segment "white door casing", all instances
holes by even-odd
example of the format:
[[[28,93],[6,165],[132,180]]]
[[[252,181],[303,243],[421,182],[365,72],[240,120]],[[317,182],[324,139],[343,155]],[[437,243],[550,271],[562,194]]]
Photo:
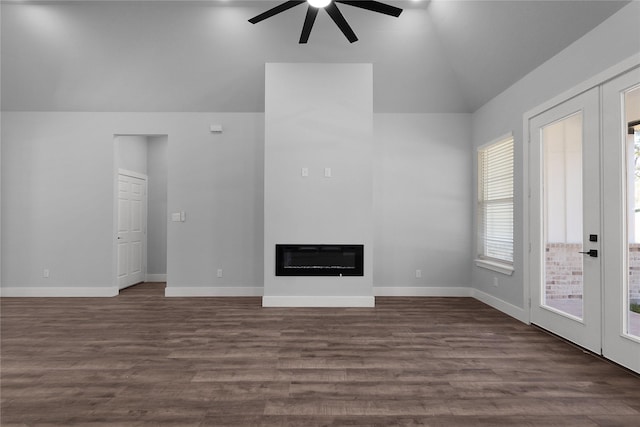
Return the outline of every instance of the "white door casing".
[[[118,175],[117,218],[117,278],[118,290],[144,281],[146,273],[147,191],[147,177],[141,174],[120,169]]]

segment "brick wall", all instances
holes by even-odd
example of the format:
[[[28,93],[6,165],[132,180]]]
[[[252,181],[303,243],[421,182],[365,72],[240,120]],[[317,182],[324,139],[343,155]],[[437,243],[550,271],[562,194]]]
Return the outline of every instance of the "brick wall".
[[[579,298],[582,294],[583,281],[582,272],[582,264],[584,255],[579,253],[582,249],[582,244],[553,243],[549,243],[546,248],[547,294],[547,299],[572,299]],[[630,257],[629,263],[630,267],[629,272],[630,298],[631,302],[640,302],[640,244],[631,244],[629,249]]]
[[[583,284],[582,267],[583,255],[578,253],[582,248],[582,244],[552,243],[548,243],[546,249],[546,271],[547,275],[546,290],[547,299],[570,299],[581,298],[582,294]]]

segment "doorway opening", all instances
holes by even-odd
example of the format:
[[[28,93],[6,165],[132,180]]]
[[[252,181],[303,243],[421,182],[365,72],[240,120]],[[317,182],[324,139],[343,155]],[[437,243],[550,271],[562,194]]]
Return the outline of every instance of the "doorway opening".
[[[114,281],[119,291],[139,283],[153,283],[165,289],[167,278],[167,231],[168,135],[137,134],[116,134],[114,138],[114,227],[115,231],[114,252]]]

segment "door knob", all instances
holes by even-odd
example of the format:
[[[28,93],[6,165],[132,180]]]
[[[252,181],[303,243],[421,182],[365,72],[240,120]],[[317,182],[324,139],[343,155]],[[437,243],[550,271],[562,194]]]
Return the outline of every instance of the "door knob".
[[[591,257],[598,257],[598,250],[594,249],[592,249],[588,251],[584,251],[578,252],[582,254],[587,254]]]

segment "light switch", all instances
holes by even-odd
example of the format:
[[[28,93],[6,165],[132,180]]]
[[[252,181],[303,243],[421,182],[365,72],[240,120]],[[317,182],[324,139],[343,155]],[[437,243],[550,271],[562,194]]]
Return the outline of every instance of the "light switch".
[[[331,168],[325,168],[324,172],[324,176],[328,178],[332,176],[332,172]]]
[[[176,212],[171,214],[171,221],[174,222],[185,222],[186,220],[186,213],[183,211],[179,212]]]
[[[303,177],[308,177],[309,175],[309,169],[305,167],[303,167],[301,171],[302,178]]]

